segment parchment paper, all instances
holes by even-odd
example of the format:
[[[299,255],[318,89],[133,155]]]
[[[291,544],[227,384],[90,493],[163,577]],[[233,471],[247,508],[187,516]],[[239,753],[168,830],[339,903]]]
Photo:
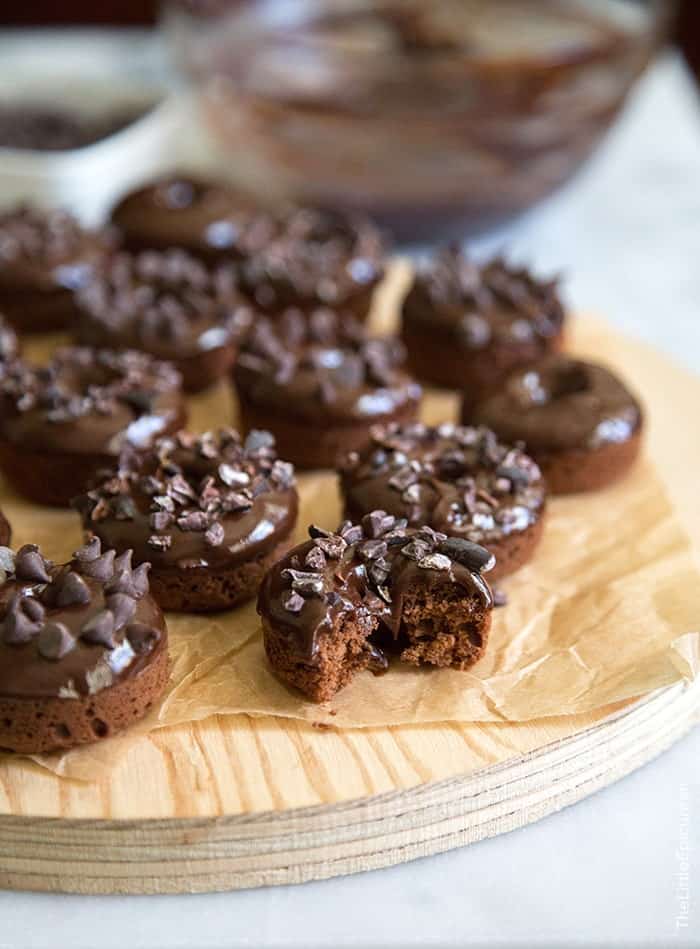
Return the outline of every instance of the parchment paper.
[[[496,612],[487,656],[469,672],[417,669],[395,662],[387,675],[377,678],[365,672],[324,707],[309,703],[276,680],[266,663],[254,604],[212,617],[168,615],[173,669],[169,688],[159,710],[120,738],[60,755],[35,757],[34,761],[69,777],[95,776],[95,768],[109,767],[143,731],[228,713],[282,716],[343,728],[448,721],[518,721],[589,712],[695,676],[700,666],[700,575],[693,549],[652,461],[644,456],[628,478],[604,492],[551,500],[544,539],[533,562],[503,583],[509,604]],[[77,514],[37,508],[13,497],[4,486],[0,501],[13,525],[16,543],[39,542],[54,559],[65,559],[81,541]],[[330,472],[300,476],[301,511],[297,537],[303,538],[309,521],[334,528],[341,515],[335,476]],[[235,421],[235,404],[224,385],[192,401],[192,427],[201,429]],[[428,392],[423,417],[432,422],[456,417],[456,398],[451,394]],[[388,290],[380,304],[375,325],[388,326],[394,309]],[[596,353],[604,362],[610,352]]]

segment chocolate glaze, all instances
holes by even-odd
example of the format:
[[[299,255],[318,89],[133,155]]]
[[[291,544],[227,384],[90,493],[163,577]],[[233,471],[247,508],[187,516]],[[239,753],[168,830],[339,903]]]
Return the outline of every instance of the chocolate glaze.
[[[121,353],[77,347],[67,347],[57,351],[46,368],[31,366],[20,360],[10,362],[0,370],[0,437],[23,448],[64,453],[117,455],[125,441],[144,448],[160,434],[175,430],[183,424],[185,416],[179,373],[169,364],[157,361],[143,353],[126,351]]]
[[[525,531],[540,518],[545,504],[545,485],[538,467],[520,448],[502,445],[489,429],[462,427],[447,423],[435,428],[418,424],[377,426],[372,431],[372,446],[360,456],[356,452],[349,456],[341,470],[341,482],[348,517],[357,517],[380,507],[395,516],[406,518],[410,526],[428,525],[437,531],[487,546],[505,536]]]
[[[390,417],[397,411],[420,401],[421,388],[400,368],[405,356],[402,344],[395,338],[370,338],[359,323],[328,309],[318,309],[306,318],[299,310],[288,310],[275,322],[264,319],[258,321],[243,346],[234,370],[234,380],[241,396],[255,406],[278,410],[281,417],[288,416],[329,424],[339,424]]]
[[[387,249],[383,238],[370,221],[360,216],[300,207],[281,220],[278,234],[240,267],[241,284],[260,308],[272,312],[278,312],[290,306],[308,310],[320,306],[349,307],[354,303],[357,317],[363,318],[369,309],[371,292],[383,276]]]
[[[513,267],[499,257],[481,265],[473,261],[457,246],[450,246],[443,249],[417,272],[413,285],[403,305],[403,320],[406,325],[426,328],[432,333],[444,335],[452,345],[471,352],[483,351],[496,346],[517,347],[536,347],[534,355],[547,350],[549,342],[561,332],[564,320],[564,310],[557,292],[557,281],[539,281],[525,269]]]
[[[150,251],[135,255],[123,253],[116,256],[105,273],[91,282],[77,297],[83,314],[78,332],[82,341],[89,344],[142,350],[163,359],[180,360],[236,343],[252,319],[251,310],[236,290],[236,275],[230,267],[221,266],[212,272],[185,251],[174,250],[165,252]]]
[[[491,590],[480,574],[493,567],[494,559],[484,548],[464,540],[451,539],[426,527],[415,529],[383,511],[372,511],[364,517],[360,525],[344,522],[335,534],[313,526],[309,530],[312,539],[296,547],[267,573],[259,592],[258,611],[289,643],[302,662],[312,664],[317,657],[320,639],[332,626],[340,613],[367,615],[396,642],[400,632],[404,591],[418,588],[436,571],[481,600],[486,610],[493,606]],[[379,644],[372,643],[376,671],[385,668],[387,660]]]
[[[76,219],[66,212],[58,210],[47,212],[21,205],[17,209],[0,214],[0,292],[7,293],[29,291],[48,293],[59,291],[76,291],[85,286],[103,264],[106,254],[111,248],[110,235],[88,232],[81,228]]]
[[[4,698],[75,698],[96,693],[128,678],[135,677],[151,662],[155,651],[167,648],[167,633],[162,613],[148,593],[147,565],[132,572],[128,555],[115,561],[113,551],[102,551],[97,541],[77,552],[68,564],[56,566],[45,560],[36,546],[27,545],[14,554],[6,547],[0,548],[3,581],[0,590],[0,695]]]
[[[637,434],[642,424],[642,411],[639,403],[618,377],[602,366],[560,355],[549,357],[534,367],[518,371],[509,376],[502,390],[480,403],[470,415],[476,422],[490,426],[505,440],[522,440],[536,455],[540,452],[579,450],[594,450],[606,444],[620,444]]]
[[[86,529],[117,550],[133,548],[136,562],[151,561],[155,569],[178,569],[232,567],[269,552],[292,531],[296,521],[298,501],[292,466],[277,459],[270,433],[252,432],[243,443],[236,432],[230,429],[197,437],[181,431],[176,437],[160,440],[146,453],[125,452],[116,470],[106,473],[95,489],[76,501]]]
[[[230,188],[190,177],[174,176],[151,183],[125,196],[113,209],[111,218],[129,248],[133,250],[184,248],[195,256],[218,260],[227,260],[245,258],[265,246],[279,230],[279,224],[273,216]]]

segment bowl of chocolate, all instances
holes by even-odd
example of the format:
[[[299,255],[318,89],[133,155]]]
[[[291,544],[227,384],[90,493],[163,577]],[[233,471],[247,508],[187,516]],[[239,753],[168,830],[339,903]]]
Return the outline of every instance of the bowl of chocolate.
[[[665,34],[672,5],[664,0],[482,0],[304,0],[291,4],[241,0],[235,3],[170,0],[165,13],[165,26],[176,62],[197,88],[203,121],[223,149],[233,155],[240,183],[269,196],[271,187],[310,204],[349,208],[373,214],[399,238],[435,237],[459,230],[475,230],[527,208],[566,181],[597,144]]]

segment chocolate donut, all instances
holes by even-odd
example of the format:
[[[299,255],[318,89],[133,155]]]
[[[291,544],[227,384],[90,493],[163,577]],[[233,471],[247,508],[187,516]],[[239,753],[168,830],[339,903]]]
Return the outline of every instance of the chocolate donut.
[[[75,295],[103,266],[111,245],[107,235],[83,230],[72,216],[65,212],[56,210],[47,212],[23,206],[0,214],[0,311],[19,332],[28,333],[71,329],[77,314]]]
[[[227,609],[255,595],[265,570],[288,549],[290,536],[296,522],[298,501],[292,465],[277,459],[273,437],[265,432],[252,432],[242,444],[237,432],[224,430],[197,437],[180,431],[174,438],[159,440],[148,453],[125,453],[117,470],[107,474],[90,493],[77,500],[85,529],[119,551],[133,547],[135,562],[151,561],[151,592],[163,609],[204,612]]]
[[[170,364],[159,362],[145,354],[131,351],[117,353],[78,347],[68,347],[57,351],[48,366],[39,368],[18,360],[0,369],[0,468],[19,493],[38,503],[62,506],[84,490],[99,469],[114,462],[123,444],[127,442],[142,448],[149,446],[157,436],[176,431],[184,424],[186,417],[179,374]]]
[[[554,355],[531,368],[517,371],[508,377],[501,392],[492,395],[472,409],[468,397],[463,414],[464,420],[486,425],[506,441],[522,440],[539,465],[552,493],[563,494],[601,489],[626,474],[638,455],[643,427],[643,414],[639,403],[618,377],[602,366],[562,355]]]
[[[272,567],[262,583],[258,601],[267,656],[276,675],[318,703],[330,699],[360,671],[386,672],[389,651],[398,651],[400,658],[407,663],[466,669],[483,657],[487,642],[493,604],[492,593],[481,575],[493,565],[493,557],[480,546],[436,532],[427,526],[415,529],[381,510],[368,513],[357,526],[347,521],[334,534],[312,525],[309,531],[311,540],[298,546]]]
[[[0,549],[0,749],[27,754],[44,753],[106,738],[143,717],[165,689],[169,670],[166,623],[158,606],[149,593],[148,564],[132,570],[128,552],[117,558],[113,550],[102,551],[96,539],[75,553],[71,562],[57,567],[45,559],[35,545],[26,545],[14,554],[7,546]]]
[[[125,247],[134,252],[146,250],[165,250],[176,247],[184,249],[195,256],[211,262],[245,258],[268,243],[278,230],[277,221],[271,214],[252,204],[249,199],[222,185],[185,176],[173,176],[150,183],[125,196],[113,209],[111,219],[120,234]]]
[[[282,221],[278,235],[240,265],[241,286],[261,309],[275,316],[291,306],[308,312],[326,306],[350,313],[362,321],[368,316],[374,291],[384,274],[387,249],[382,236],[368,220],[359,216],[301,207],[289,213]]]
[[[401,335],[407,349],[409,367],[418,378],[432,384],[461,390],[475,401],[494,390],[511,370],[532,363],[560,346],[565,312],[558,297],[556,281],[539,282],[526,270],[514,268],[498,258],[479,266],[455,246],[444,249],[418,271],[403,305]]]
[[[370,339],[360,324],[328,309],[320,309],[306,317],[296,310],[288,311],[276,321],[259,320],[242,347],[233,375],[239,398],[242,422],[245,429],[267,429],[274,433],[280,455],[302,468],[335,467],[348,451],[362,449],[370,442],[369,429],[374,422],[405,421],[415,419],[421,396],[421,389],[401,368],[404,356],[402,344],[395,338]]]
[[[516,570],[530,558],[541,536],[545,503],[545,485],[537,465],[520,448],[504,446],[489,429],[462,427],[447,423],[435,428],[419,424],[378,426],[371,431],[372,443],[362,454],[352,453],[341,466],[341,486],[345,501],[345,516],[354,521],[379,507],[398,518],[406,518],[410,527],[427,525],[437,531],[481,545],[495,555],[496,562],[490,577],[495,580]]]
[[[96,278],[79,296],[81,315],[78,325],[78,335],[82,343],[116,349],[136,349],[173,362],[182,374],[185,390],[195,392],[208,387],[229,370],[235,358],[240,335],[251,321],[251,310],[236,290],[236,278],[231,268],[221,267],[212,272],[196,259],[182,251],[152,252],[137,255],[119,254],[104,274]]]

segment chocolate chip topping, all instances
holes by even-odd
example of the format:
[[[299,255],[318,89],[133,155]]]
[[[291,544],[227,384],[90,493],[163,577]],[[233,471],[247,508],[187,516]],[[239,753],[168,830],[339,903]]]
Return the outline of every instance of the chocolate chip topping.
[[[525,268],[515,268],[499,257],[484,264],[477,264],[457,246],[450,246],[443,249],[417,271],[414,284],[404,303],[404,319],[420,323],[428,323],[437,333],[443,328],[450,330],[455,342],[465,349],[478,350],[494,344],[514,345],[552,339],[561,331],[564,318],[564,310],[558,295],[557,280],[539,281]]]
[[[86,285],[93,273],[96,264],[100,262],[108,242],[104,235],[93,234],[82,229],[74,217],[63,210],[45,211],[24,206],[0,214],[0,282],[77,290]]]
[[[35,694],[54,689],[56,694],[96,691],[98,681],[108,685],[119,676],[127,674],[135,653],[128,644],[127,625],[135,621],[151,630],[152,647],[163,637],[164,629],[160,613],[148,596],[147,563],[133,570],[130,563],[130,552],[116,559],[113,551],[103,552],[99,540],[94,538],[74,554],[73,560],[58,568],[45,559],[36,545],[24,545],[13,558],[3,556],[6,576],[0,590],[0,692],[7,694]],[[65,674],[42,672],[42,661],[67,663]],[[85,649],[96,645],[107,651],[96,654]],[[104,568],[112,564],[114,569],[107,578]]]
[[[276,321],[262,319],[258,321],[242,347],[234,372],[236,384],[243,395],[256,404],[314,418],[360,419],[390,415],[402,406],[418,402],[422,390],[401,369],[406,352],[397,338],[370,338],[360,323],[329,309],[317,309],[307,317],[298,310],[288,310]]]
[[[386,248],[382,236],[368,220],[361,217],[299,207],[282,220],[277,235],[241,266],[242,285],[263,310],[278,311],[292,305],[306,309],[318,306],[342,306],[350,303],[358,295],[364,295],[383,277]]]
[[[464,541],[457,541],[427,526],[411,529],[405,519],[395,517],[382,510],[368,512],[361,524],[342,523],[336,532],[328,532],[313,526],[309,529],[311,540],[295,548],[269,572],[261,588],[257,610],[265,616],[275,615],[294,635],[299,654],[312,659],[317,647],[317,638],[328,622],[329,612],[361,607],[376,615],[397,637],[400,625],[403,590],[410,584],[425,582],[425,574],[437,572],[445,575],[448,580],[473,592],[488,609],[492,606],[491,591],[480,575],[493,567],[494,559],[483,547]]]
[[[85,317],[80,332],[85,342],[101,345],[120,344],[147,351],[164,358],[180,358],[235,342],[248,329],[253,313],[238,292],[236,275],[232,268],[223,265],[210,271],[200,261],[180,249],[162,252],[148,251],[135,255],[123,253],[116,256],[105,273],[93,280],[78,297]]]
[[[525,530],[538,519],[544,505],[545,487],[539,468],[521,448],[502,445],[489,429],[443,424],[437,428],[418,424],[373,427],[371,447],[360,456],[356,452],[349,456],[340,474],[348,512],[356,518],[380,504],[394,515],[404,517],[412,525],[427,525],[474,545],[495,543],[501,537]]]
[[[129,418],[157,414],[175,398],[179,398],[181,378],[176,369],[168,363],[158,361],[143,353],[132,351],[115,352],[84,347],[66,347],[56,351],[50,363],[44,367],[32,366],[18,359],[0,371],[0,395],[5,411],[26,419],[30,414],[43,422],[61,424],[87,418],[109,418],[127,410]]]
[[[171,438],[159,439],[149,452],[124,451],[116,471],[106,472],[95,488],[77,502],[87,527],[107,538],[112,531],[119,547],[126,536],[140,561],[150,549],[160,564],[164,559],[201,565],[214,561],[234,561],[238,555],[250,556],[262,546],[275,542],[281,531],[289,530],[297,512],[294,468],[276,458],[274,438],[266,432],[252,431],[244,442],[233,428],[196,436],[183,430]],[[115,562],[114,592],[121,592],[119,564]],[[141,581],[140,567],[128,574],[130,584]]]

